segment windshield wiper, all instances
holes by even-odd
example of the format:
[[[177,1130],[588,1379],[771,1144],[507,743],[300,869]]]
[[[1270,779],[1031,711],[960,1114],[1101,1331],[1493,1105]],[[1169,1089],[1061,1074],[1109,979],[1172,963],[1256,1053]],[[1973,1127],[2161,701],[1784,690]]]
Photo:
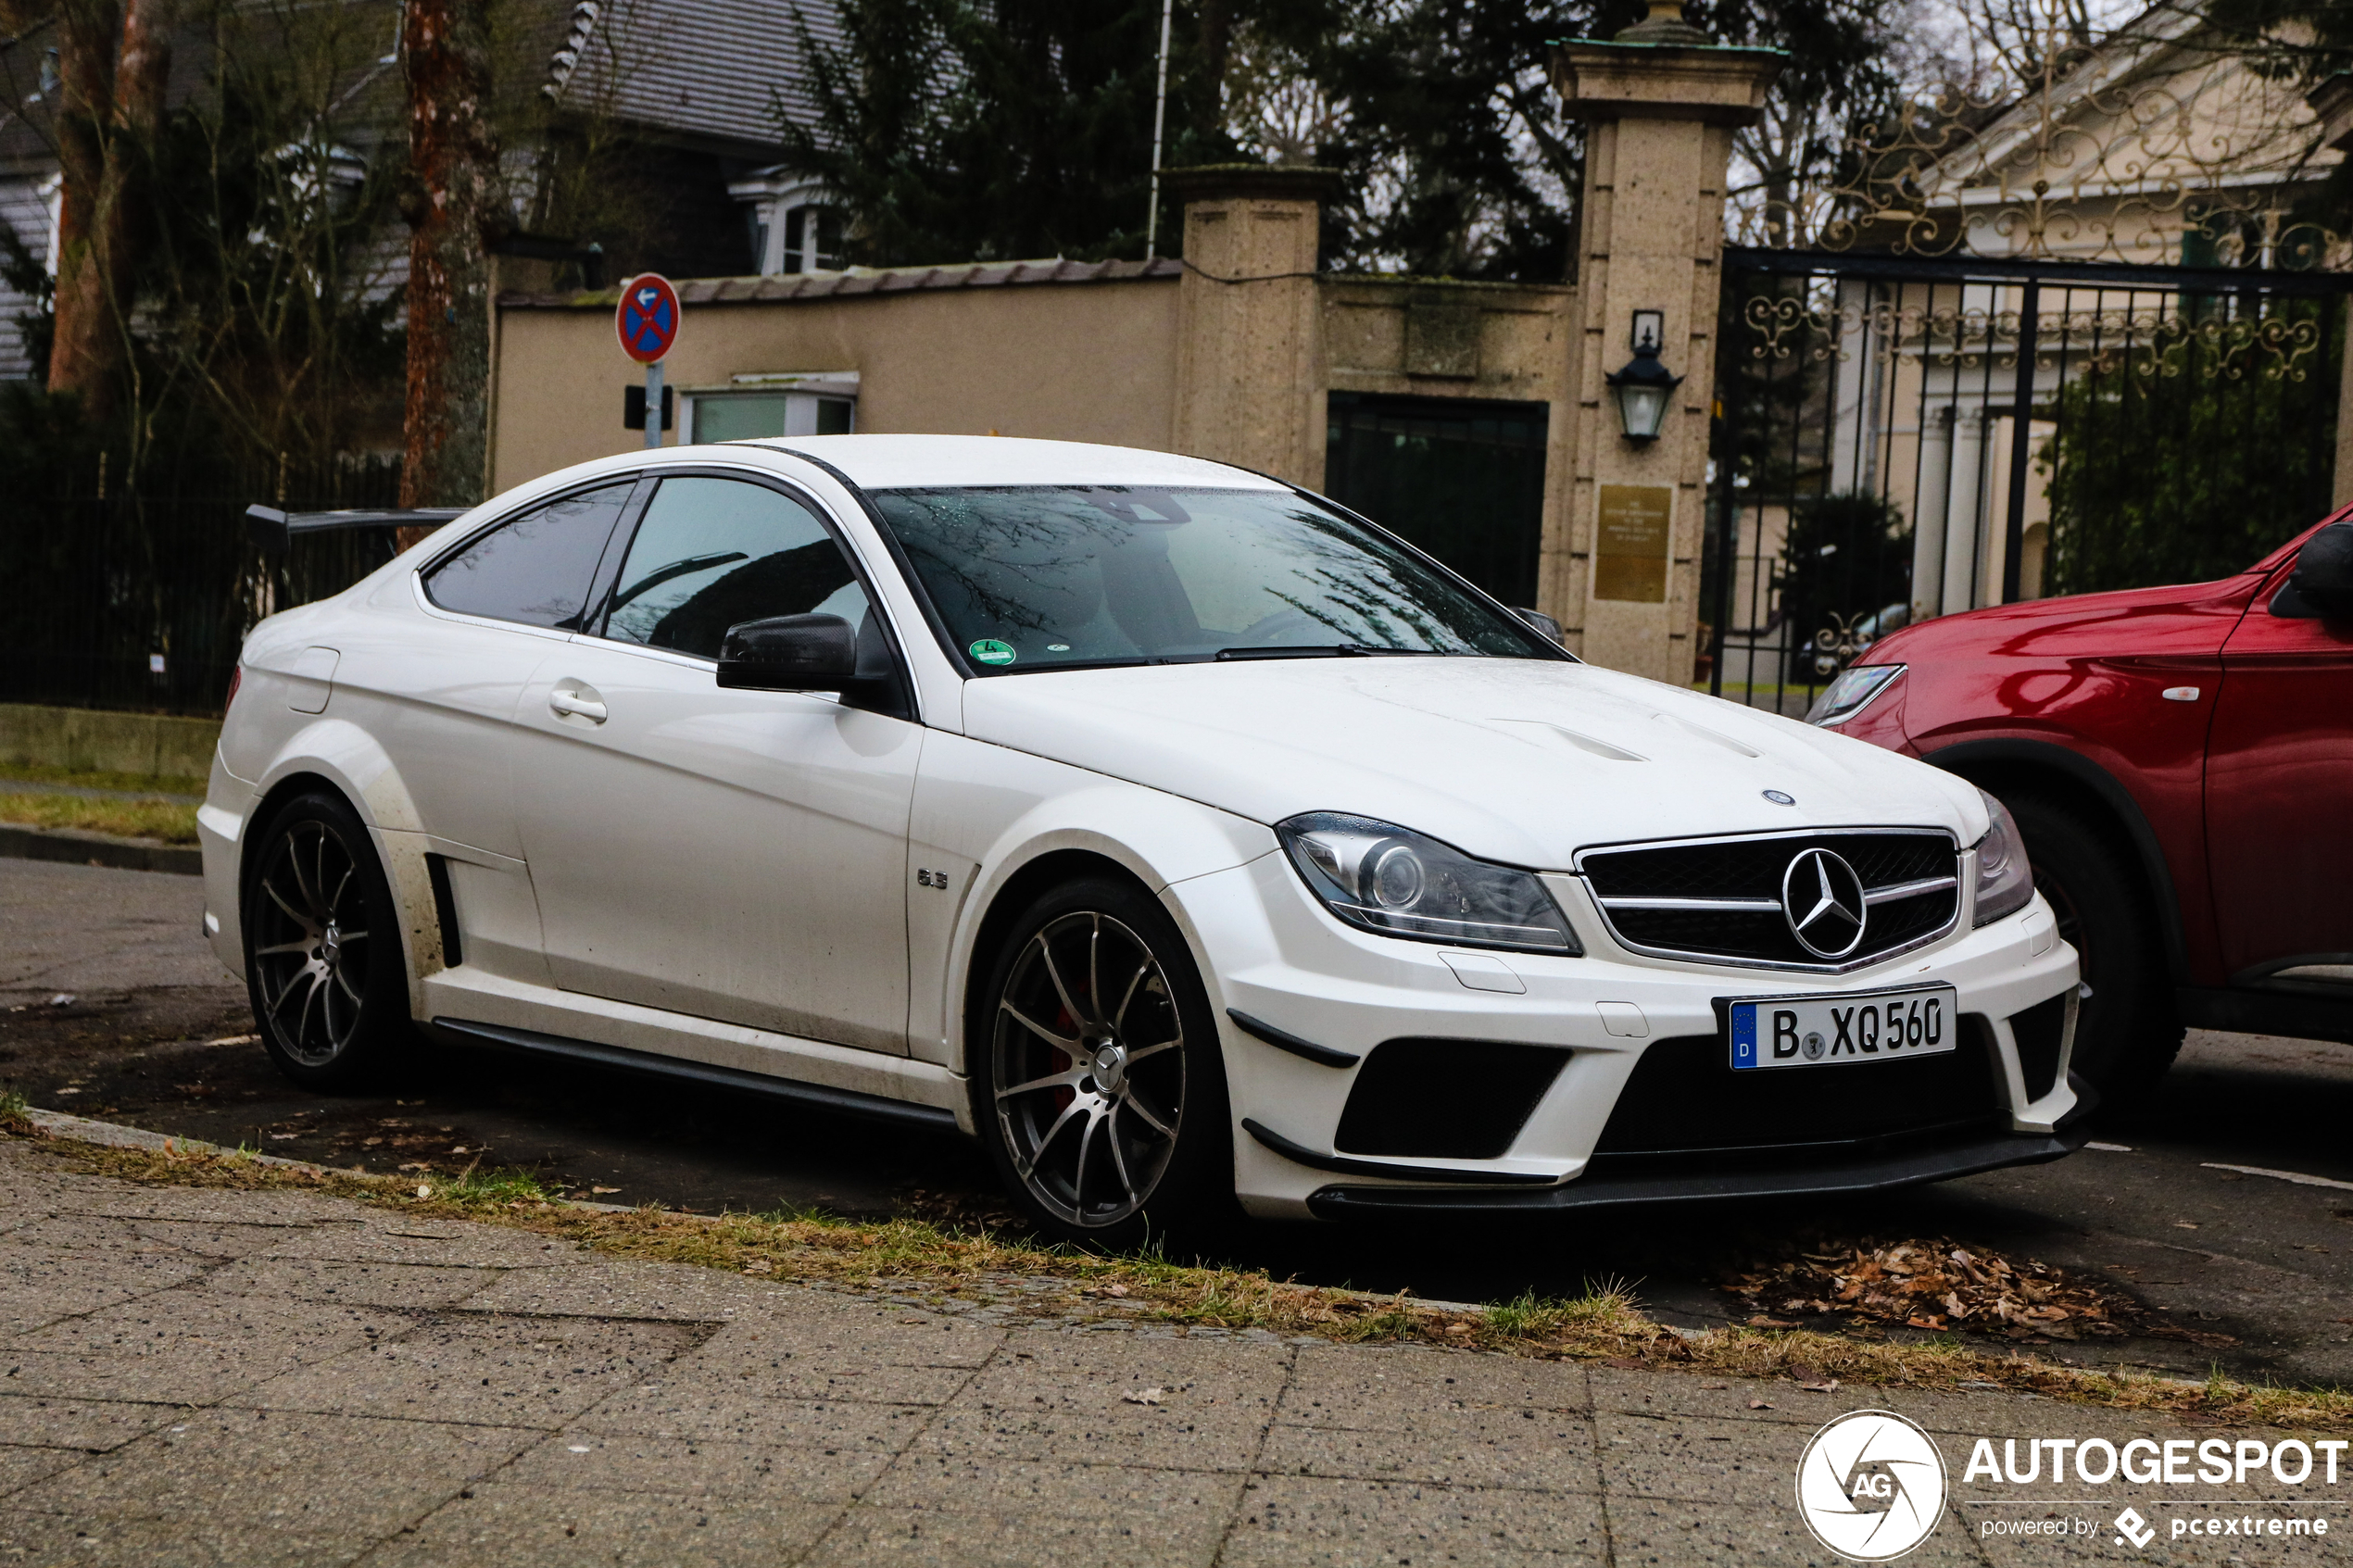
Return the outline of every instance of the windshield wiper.
[[[1276,659],[1363,657],[1434,654],[1439,650],[1390,647],[1351,643],[1326,645],[1301,645],[1227,647],[1219,650],[1214,657],[1221,661]]]

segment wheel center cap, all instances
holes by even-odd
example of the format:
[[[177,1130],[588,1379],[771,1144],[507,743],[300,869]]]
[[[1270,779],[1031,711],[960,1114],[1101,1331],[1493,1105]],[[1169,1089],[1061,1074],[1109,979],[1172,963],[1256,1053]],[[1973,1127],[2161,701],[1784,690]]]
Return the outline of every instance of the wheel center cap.
[[[1116,1092],[1121,1085],[1124,1073],[1125,1059],[1124,1052],[1115,1045],[1106,1045],[1098,1048],[1092,1061],[1092,1073],[1099,1088],[1106,1094]]]
[[[328,964],[335,963],[339,957],[341,936],[337,926],[331,923],[325,929],[321,936],[319,948],[319,955],[321,961]]]

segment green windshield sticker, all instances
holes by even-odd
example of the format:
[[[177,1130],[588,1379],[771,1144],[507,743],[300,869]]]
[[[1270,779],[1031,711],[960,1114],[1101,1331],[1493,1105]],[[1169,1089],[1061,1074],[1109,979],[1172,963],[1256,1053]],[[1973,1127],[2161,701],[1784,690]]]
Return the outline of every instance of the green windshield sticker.
[[[1013,663],[1017,657],[1015,649],[1004,642],[993,639],[981,639],[971,644],[968,650],[972,658],[982,663],[991,665],[1003,665]]]

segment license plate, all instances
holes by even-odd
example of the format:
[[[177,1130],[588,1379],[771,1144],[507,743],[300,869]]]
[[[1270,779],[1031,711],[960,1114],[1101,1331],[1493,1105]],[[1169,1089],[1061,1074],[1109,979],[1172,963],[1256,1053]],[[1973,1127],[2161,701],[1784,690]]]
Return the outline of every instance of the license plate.
[[[1955,989],[1943,985],[1842,996],[1761,997],[1730,1002],[1730,1065],[1736,1070],[1843,1064],[1951,1052],[1957,1048],[1958,1019]]]

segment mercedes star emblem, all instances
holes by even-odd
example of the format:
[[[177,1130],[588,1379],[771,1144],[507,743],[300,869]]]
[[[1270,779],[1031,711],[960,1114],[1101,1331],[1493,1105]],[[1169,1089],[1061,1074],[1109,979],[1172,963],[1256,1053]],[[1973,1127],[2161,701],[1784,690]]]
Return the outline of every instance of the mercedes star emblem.
[[[1858,875],[1843,857],[1826,848],[1815,847],[1803,850],[1788,863],[1782,881],[1781,904],[1789,926],[1801,946],[1816,957],[1827,960],[1842,960],[1856,951],[1863,941],[1867,915],[1864,890]]]

